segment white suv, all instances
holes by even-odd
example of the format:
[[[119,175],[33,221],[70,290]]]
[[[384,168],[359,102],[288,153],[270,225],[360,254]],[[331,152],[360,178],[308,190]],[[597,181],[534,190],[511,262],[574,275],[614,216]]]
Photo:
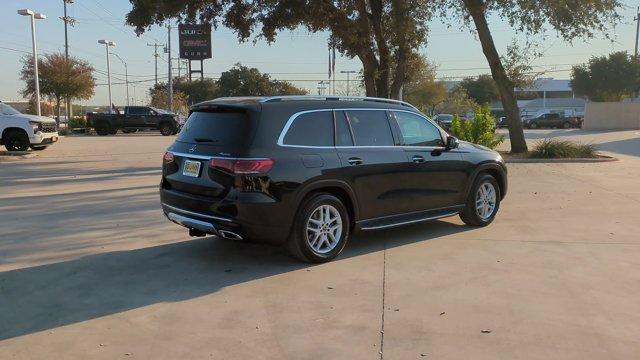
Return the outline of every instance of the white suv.
[[[55,120],[46,117],[33,115],[23,114],[6,104],[0,102],[0,145],[4,145],[8,151],[26,151],[30,147],[34,150],[43,150],[48,146],[58,141],[59,137]]]

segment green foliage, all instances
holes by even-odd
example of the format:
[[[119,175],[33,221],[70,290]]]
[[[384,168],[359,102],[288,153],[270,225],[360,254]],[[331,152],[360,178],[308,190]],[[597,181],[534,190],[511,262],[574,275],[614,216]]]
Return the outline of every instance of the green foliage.
[[[191,105],[204,101],[214,99],[217,95],[218,86],[215,80],[211,79],[194,79],[193,81],[189,81],[185,76],[181,78],[177,78],[173,83],[174,91],[185,93],[188,99],[188,104]]]
[[[411,63],[410,71],[411,73],[410,80],[406,83],[404,88],[403,99],[407,101],[421,109],[425,112],[433,114],[436,106],[446,100],[447,96],[447,90],[444,83],[436,80],[436,67],[432,64],[424,57],[418,55]]]
[[[303,95],[307,93],[306,90],[298,88],[287,82],[282,81],[272,80],[268,74],[263,74],[257,69],[244,66],[238,63],[231,69],[222,73],[217,83],[218,91],[217,97],[240,96],[257,96],[280,95]]]
[[[329,44],[342,54],[350,58],[356,57],[362,61],[365,87],[368,96],[397,97],[405,81],[410,59],[426,41],[429,21],[433,13],[430,2],[419,0],[378,0],[374,1],[354,0],[329,1],[307,0],[271,0],[251,1],[229,0],[192,0],[170,1],[130,0],[132,7],[126,18],[127,24],[135,27],[139,35],[155,24],[162,24],[167,20],[177,18],[182,21],[207,22],[216,27],[221,24],[237,33],[239,41],[246,41],[253,36],[255,40],[263,39],[270,43],[274,41],[279,32],[302,28],[313,33],[329,33]]]
[[[584,144],[568,140],[554,139],[544,139],[536,144],[533,151],[531,153],[531,158],[543,158],[547,159],[556,158],[595,158],[599,155],[594,145],[590,144]]]
[[[68,123],[68,128],[72,129],[77,128],[85,128],[86,126],[86,120],[82,117],[74,117],[70,119]]]
[[[635,61],[631,55],[626,52],[614,52],[608,56],[592,57],[587,64],[577,66],[573,66],[571,82],[572,87],[576,93],[587,96],[592,101],[621,101],[625,96],[630,95],[639,90],[640,86],[640,62]]]
[[[461,140],[485,146],[491,149],[494,149],[505,140],[503,136],[495,137],[494,130],[495,119],[491,114],[489,106],[485,105],[476,107],[474,116],[466,121],[462,121],[459,116],[455,115],[452,122],[451,130],[452,134]]]
[[[464,89],[468,96],[478,104],[482,105],[487,104],[500,99],[499,91],[497,85],[490,74],[483,74],[476,77],[468,77],[463,79],[458,85],[459,88]]]
[[[452,91],[448,93],[444,101],[437,105],[435,109],[437,113],[446,114],[461,114],[465,115],[470,112],[474,110],[478,105],[474,100],[469,97],[465,90],[459,87],[455,87]]]
[[[155,107],[159,109],[168,109],[168,102],[167,83],[159,83],[153,87],[149,89],[150,99],[151,97],[150,106]],[[189,108],[187,95],[183,92],[174,90],[173,95],[173,104],[172,108],[174,113],[187,114]]]

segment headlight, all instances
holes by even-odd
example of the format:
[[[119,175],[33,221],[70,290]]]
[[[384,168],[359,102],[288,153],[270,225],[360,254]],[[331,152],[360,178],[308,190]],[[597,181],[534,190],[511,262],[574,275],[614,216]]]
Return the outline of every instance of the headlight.
[[[33,132],[36,133],[41,130],[41,124],[40,122],[36,122],[30,121],[29,123],[32,127],[33,128]]]

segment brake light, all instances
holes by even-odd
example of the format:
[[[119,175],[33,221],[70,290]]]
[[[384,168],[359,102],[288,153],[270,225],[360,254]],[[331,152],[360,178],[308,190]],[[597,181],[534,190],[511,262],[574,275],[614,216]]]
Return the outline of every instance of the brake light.
[[[163,160],[165,163],[169,163],[174,162],[174,154],[171,152],[168,151],[164,153]]]
[[[215,158],[210,160],[209,167],[221,169],[230,173],[237,174],[263,174],[269,171],[273,165],[273,160],[269,159],[231,159]]]

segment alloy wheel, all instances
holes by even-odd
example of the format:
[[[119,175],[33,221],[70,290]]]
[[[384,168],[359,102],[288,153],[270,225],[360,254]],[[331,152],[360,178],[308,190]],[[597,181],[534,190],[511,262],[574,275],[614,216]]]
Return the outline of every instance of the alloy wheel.
[[[319,254],[325,254],[333,250],[338,244],[342,236],[343,229],[342,218],[338,210],[334,207],[330,205],[321,205],[312,212],[307,222],[306,231],[306,239],[308,244],[313,251]]]
[[[475,202],[477,215],[483,220],[485,221],[491,218],[495,212],[497,199],[496,195],[496,191],[494,185],[489,182],[483,182],[479,187],[476,193],[476,197]]]

